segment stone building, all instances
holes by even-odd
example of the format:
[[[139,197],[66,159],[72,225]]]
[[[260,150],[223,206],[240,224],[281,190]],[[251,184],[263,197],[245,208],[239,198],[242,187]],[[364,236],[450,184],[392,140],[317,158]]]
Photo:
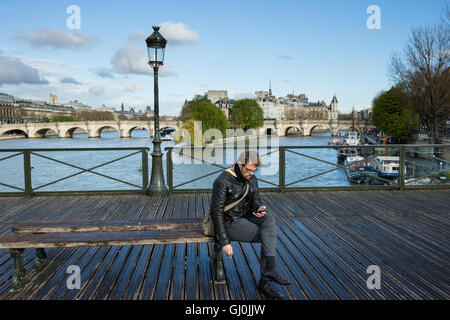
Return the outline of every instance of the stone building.
[[[309,102],[307,97],[303,94],[298,96],[290,95],[278,99],[278,103],[284,106],[285,119],[290,120],[314,119],[321,120],[337,120],[338,114],[338,103],[337,99],[335,95],[333,96],[332,101],[328,107],[325,101]]]
[[[4,101],[0,101],[0,124],[4,124],[15,123],[19,122],[18,116],[19,110],[15,107],[13,103]]]
[[[211,102],[211,103],[215,104],[216,102],[220,100],[224,101],[228,101],[228,95],[227,90],[208,90],[205,95]]]
[[[54,105],[58,104],[57,99],[57,95],[55,94],[50,93],[49,96],[49,100],[50,104],[54,104]]]
[[[277,99],[271,95],[271,89],[269,89],[269,92],[265,91],[259,91],[255,92],[256,97],[255,99],[263,111],[264,119],[269,120],[282,120],[285,118],[284,111],[284,105]]]

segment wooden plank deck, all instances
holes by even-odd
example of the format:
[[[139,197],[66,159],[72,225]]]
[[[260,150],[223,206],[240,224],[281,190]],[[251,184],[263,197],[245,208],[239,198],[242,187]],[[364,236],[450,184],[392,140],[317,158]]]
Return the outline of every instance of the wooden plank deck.
[[[277,215],[278,227],[277,262],[280,272],[294,284],[287,287],[277,286],[287,299],[349,299],[450,299],[450,282],[449,269],[450,190],[409,190],[405,191],[353,191],[262,193],[262,199],[270,213]],[[24,261],[30,281],[21,292],[10,293],[13,270],[13,261],[7,250],[0,250],[0,299],[115,299],[196,300],[261,299],[256,287],[259,276],[260,244],[234,243],[234,259],[224,258],[227,285],[215,285],[212,281],[212,270],[208,256],[213,253],[213,243],[191,243],[103,247],[55,248],[47,250],[49,263],[43,271],[36,273],[33,268],[34,249],[25,249]],[[52,221],[66,222],[90,220],[121,220],[187,218],[202,218],[209,208],[210,192],[151,197],[138,195],[64,196],[25,198],[14,197],[0,198],[0,234],[7,234],[15,222]],[[370,265],[378,265],[381,271],[381,290],[368,290],[366,280],[370,275],[366,271]],[[66,283],[69,276],[66,271],[71,264],[81,268],[81,289],[68,289]]]

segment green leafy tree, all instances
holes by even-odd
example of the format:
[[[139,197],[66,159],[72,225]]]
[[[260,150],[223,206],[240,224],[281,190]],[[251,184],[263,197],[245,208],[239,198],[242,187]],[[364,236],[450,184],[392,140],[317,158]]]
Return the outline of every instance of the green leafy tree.
[[[199,103],[192,106],[192,116],[195,121],[202,121],[202,133],[209,129],[217,129],[221,132],[224,137],[226,133],[227,123],[228,125],[227,119],[223,112],[217,107],[207,100],[207,101],[202,100]]]
[[[392,87],[389,91],[381,93],[373,99],[373,115],[372,117],[374,125],[387,135],[393,137],[401,143],[407,142],[412,136],[414,128],[417,126],[418,118],[409,105],[409,100],[407,95],[402,90],[397,87]]]
[[[235,102],[230,112],[230,119],[231,123],[234,128],[241,128],[245,131],[249,129],[255,129],[264,125],[264,118],[263,111],[259,105],[255,100],[251,99],[243,99]]]
[[[192,107],[199,104],[203,102],[210,102],[208,103],[212,102],[205,96],[196,95],[191,101],[186,101],[183,107],[182,108],[180,117],[182,122],[192,119]]]
[[[227,127],[227,121],[226,117],[221,110],[214,105],[207,97],[197,95],[190,101],[186,102],[182,109],[181,116],[181,120],[185,122],[192,119],[196,121],[202,121],[202,131],[204,132],[209,129],[214,128],[220,130],[224,135]]]

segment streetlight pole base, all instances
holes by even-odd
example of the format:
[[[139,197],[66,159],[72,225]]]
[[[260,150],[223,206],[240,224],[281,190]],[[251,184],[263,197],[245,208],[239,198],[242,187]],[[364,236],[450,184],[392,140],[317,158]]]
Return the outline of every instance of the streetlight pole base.
[[[152,195],[156,195],[165,194],[169,192],[165,184],[163,168],[162,159],[163,154],[161,152],[161,147],[160,149],[161,142],[159,132],[153,140],[154,150],[151,155],[152,155],[152,166],[151,179],[150,184],[147,189],[147,194]]]

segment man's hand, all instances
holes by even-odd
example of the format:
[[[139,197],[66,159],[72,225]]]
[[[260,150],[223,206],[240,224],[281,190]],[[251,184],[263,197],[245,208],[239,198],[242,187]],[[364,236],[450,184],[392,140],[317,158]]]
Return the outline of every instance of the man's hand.
[[[265,209],[267,208],[265,206],[261,206],[261,208],[260,206],[256,212],[253,212],[253,215],[259,218],[263,217],[266,213]]]
[[[233,254],[233,250],[231,244],[227,245],[225,245],[222,249],[226,255],[230,257],[231,258]]]

